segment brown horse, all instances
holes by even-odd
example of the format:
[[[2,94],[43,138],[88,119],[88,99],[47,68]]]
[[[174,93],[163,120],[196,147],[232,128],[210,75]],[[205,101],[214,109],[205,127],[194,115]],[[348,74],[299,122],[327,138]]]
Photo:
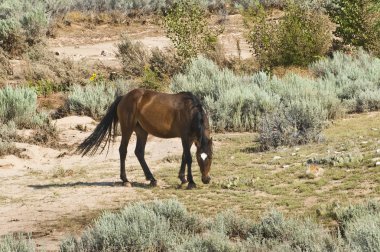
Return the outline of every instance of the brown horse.
[[[206,184],[210,182],[210,178],[209,173],[212,161],[212,138],[210,138],[210,134],[208,118],[199,100],[191,92],[183,92],[176,94],[167,94],[141,89],[134,89],[125,95],[117,97],[108,110],[104,117],[95,129],[93,133],[79,145],[77,151],[84,155],[88,153],[92,155],[97,151],[104,139],[106,140],[102,150],[109,144],[116,131],[118,121],[120,122],[122,137],[119,150],[120,156],[120,177],[124,184],[130,186],[130,183],[127,178],[125,168],[125,163],[128,143],[134,130],[136,134],[137,138],[135,153],[144,172],[146,178],[152,186],[158,185],[146,162],[144,156],[148,133],[161,138],[171,138],[180,137],[182,141],[183,152],[182,157],[182,161],[178,176],[182,184],[188,182],[188,189],[195,187],[191,169],[192,159],[190,148],[194,142],[197,148],[196,155],[202,176],[202,182]],[[187,164],[187,181],[185,177],[185,168]]]

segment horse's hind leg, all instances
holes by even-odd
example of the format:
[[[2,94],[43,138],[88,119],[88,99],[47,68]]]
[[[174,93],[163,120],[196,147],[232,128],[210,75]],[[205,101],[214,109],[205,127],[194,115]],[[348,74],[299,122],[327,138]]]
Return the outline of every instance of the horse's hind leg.
[[[151,181],[151,183],[149,183],[153,186],[157,186],[157,182],[150,170],[145,160],[145,148],[147,140],[148,134],[139,124],[137,124],[135,130],[137,137],[137,141],[135,150],[135,154],[144,172],[146,179]]]
[[[121,142],[119,149],[120,159],[120,177],[123,182],[123,185],[129,186],[131,185],[128,180],[126,175],[125,162],[127,153],[127,149],[129,141],[133,131],[132,130],[133,128],[132,123],[127,124],[128,121],[120,120],[120,124],[122,133],[122,137]]]

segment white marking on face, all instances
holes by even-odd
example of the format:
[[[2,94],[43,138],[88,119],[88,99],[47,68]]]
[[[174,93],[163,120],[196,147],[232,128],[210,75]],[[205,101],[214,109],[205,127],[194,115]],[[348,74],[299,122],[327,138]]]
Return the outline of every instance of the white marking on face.
[[[202,160],[205,160],[207,158],[207,154],[206,153],[202,153],[200,156],[201,156]]]

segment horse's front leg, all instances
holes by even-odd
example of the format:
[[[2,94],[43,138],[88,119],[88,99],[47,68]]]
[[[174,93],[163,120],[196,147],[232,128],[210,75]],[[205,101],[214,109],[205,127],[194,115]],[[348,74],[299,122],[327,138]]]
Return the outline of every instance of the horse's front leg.
[[[188,165],[187,166],[188,170],[187,171],[187,178],[188,184],[187,189],[191,189],[196,187],[196,185],[193,179],[191,167],[192,162],[192,158],[190,150],[191,145],[189,142],[189,141],[183,139],[182,141],[183,147],[183,160],[186,160],[181,162],[183,162]],[[184,164],[183,169],[185,169],[185,165]],[[182,168],[182,163],[181,165],[181,170]]]
[[[178,178],[179,178],[181,182],[181,186],[182,185],[188,182],[185,176],[186,160],[185,155],[183,152],[182,157],[181,166],[179,172]]]

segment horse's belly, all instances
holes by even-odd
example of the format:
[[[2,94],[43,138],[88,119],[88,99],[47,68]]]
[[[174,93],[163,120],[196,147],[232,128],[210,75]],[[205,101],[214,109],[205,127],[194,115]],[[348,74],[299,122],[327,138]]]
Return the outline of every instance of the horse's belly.
[[[164,122],[164,121],[154,124],[148,121],[144,120],[139,120],[139,123],[144,130],[150,134],[157,137],[162,138],[171,138],[180,137],[181,135],[180,130],[179,132],[178,127],[173,127],[173,124],[167,123]]]

